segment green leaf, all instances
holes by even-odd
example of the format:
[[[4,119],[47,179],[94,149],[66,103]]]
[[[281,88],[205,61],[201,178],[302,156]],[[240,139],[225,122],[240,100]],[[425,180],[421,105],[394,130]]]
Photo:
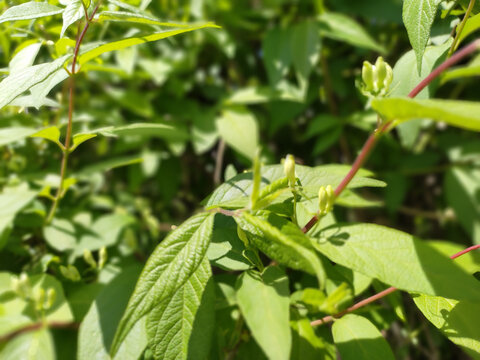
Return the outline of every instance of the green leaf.
[[[413,295],[414,302],[428,320],[439,329],[447,337],[454,343],[458,345],[468,354],[475,359],[480,359],[480,313],[478,310],[480,306],[479,302],[474,303],[465,301],[459,301],[438,297],[423,295]]]
[[[312,21],[304,21],[293,27],[292,40],[292,58],[293,64],[300,82],[307,82],[312,69],[318,61],[320,56],[320,39],[318,35],[318,31],[317,24]]]
[[[220,135],[225,141],[229,145],[233,147],[237,151],[248,158],[252,160],[254,159],[259,140],[258,137],[258,125],[254,116],[246,110],[224,110],[221,115],[216,121],[217,128]]]
[[[417,118],[430,118],[437,121],[442,121],[453,126],[475,131],[480,131],[480,102],[439,99],[420,100],[405,98],[377,98],[372,101],[372,108],[376,110],[383,118],[388,120],[405,121]]]
[[[214,288],[211,279],[212,273],[208,258],[204,257],[198,268],[188,279],[168,300],[164,301],[154,308],[147,316],[147,330],[151,348],[156,359],[208,359],[211,341],[214,328],[214,318],[215,296]]]
[[[37,130],[31,128],[23,127],[11,127],[5,128],[0,129],[0,146],[2,146],[22,140],[37,132]]]
[[[63,9],[45,2],[40,2],[33,1],[25,3],[15,6],[13,6],[6,10],[0,17],[0,23],[8,21],[13,21],[33,19],[48,16],[59,14],[63,12]]]
[[[126,136],[130,135],[132,136],[155,137],[159,137],[174,141],[185,140],[189,138],[189,136],[187,132],[181,128],[171,125],[166,124],[144,123],[135,123],[130,125],[115,127],[108,127],[95,130],[89,133],[99,133],[106,136]]]
[[[480,251],[471,251],[455,259],[454,258],[455,263],[464,269],[468,274],[473,274],[479,270],[480,258]],[[460,244],[441,240],[436,241],[429,241],[428,244],[433,247],[438,251],[443,254],[449,257],[465,249],[465,246]]]
[[[457,41],[457,44],[459,44],[468,36],[479,29],[480,29],[480,14],[471,17],[467,20],[459,37]]]
[[[79,64],[84,64],[104,53],[126,48],[132,46],[140,44],[159,40],[180,34],[205,28],[218,28],[218,26],[211,23],[204,24],[191,24],[190,26],[172,30],[168,30],[143,36],[139,37],[132,37],[117,41],[106,43],[108,42],[102,42],[96,45],[96,46],[80,55],[78,59]]]
[[[0,351],[0,358],[3,360],[30,360],[34,359],[51,360],[55,360],[55,350],[52,337],[48,329],[45,327],[38,330],[24,332],[7,343]]]
[[[111,354],[116,355],[129,333],[139,321],[154,310],[154,314],[166,307],[172,299],[178,297],[178,293],[184,291],[184,285],[198,280],[195,274],[205,261],[205,257],[212,233],[214,214],[210,213],[201,213],[189,219],[174,231],[159,244],[147,262],[117,330],[111,349]],[[165,338],[156,338],[156,343],[162,343],[169,336],[173,336],[178,339],[178,336],[186,336],[184,326],[169,333],[164,333]],[[183,341],[175,347],[176,353],[180,358],[185,356],[185,342]],[[156,344],[150,343],[154,350],[158,352]],[[201,296],[201,290],[196,294]]]
[[[296,225],[277,215],[267,211],[259,212],[255,216],[245,212],[239,217],[235,218],[240,227],[244,230],[252,244],[263,252],[273,260],[297,270],[301,270],[317,276],[320,286],[323,288],[325,281],[325,273],[319,257],[315,252],[312,244],[310,240]]]
[[[80,145],[84,142],[97,136],[97,134],[88,133],[84,133],[82,134],[75,134],[72,139],[73,141],[73,146],[69,148],[69,151],[72,152]]]
[[[134,23],[163,26],[166,27],[187,28],[192,26],[192,24],[184,23],[175,23],[162,21],[157,18],[136,13],[120,11],[103,11],[95,16],[95,20],[98,22],[110,21]]]
[[[453,208],[457,217],[458,221],[467,232],[471,236],[475,243],[480,243],[480,204],[478,200],[478,196],[480,189],[480,171],[474,168],[458,167],[453,167],[446,172],[445,179],[445,195],[448,205]]]
[[[449,258],[439,253],[432,247],[408,234],[382,226],[371,224],[361,224],[345,225],[339,224],[320,231],[313,235],[317,240],[315,244],[316,249],[333,261],[347,267],[400,289],[430,295],[444,296],[450,298],[470,300],[476,301],[480,299],[480,287],[477,281]]]
[[[395,358],[390,347],[378,329],[370,321],[363,317],[353,314],[347,314],[333,323],[332,330],[333,338],[343,360],[394,360]]]
[[[419,72],[422,67],[422,59],[430,34],[430,30],[434,20],[439,0],[404,0],[403,7],[402,16],[408,35],[411,45],[415,52],[417,61],[417,68]]]
[[[34,43],[27,46],[18,51],[9,63],[10,74],[13,74],[18,71],[28,67],[32,65],[42,45],[42,41],[38,43]]]
[[[85,13],[84,6],[81,0],[69,0],[69,1],[62,15],[63,21],[62,30],[61,28],[60,38],[63,38],[64,34],[68,27],[84,17],[85,17]]]
[[[80,326],[78,338],[78,360],[103,359],[110,359],[109,354],[109,349],[112,342],[115,331],[129,300],[141,271],[140,265],[135,264],[124,269],[106,286],[102,289],[95,300],[91,305],[87,313]],[[146,332],[144,328],[143,335],[136,344],[132,344],[131,350],[129,358],[138,358],[147,344]],[[135,349],[137,357],[133,355]]]
[[[46,128],[39,131],[30,136],[31,137],[36,137],[45,139],[50,141],[56,144],[62,149],[64,149],[64,145],[60,143],[60,131],[57,126],[52,126],[47,128]]]
[[[29,190],[25,183],[15,187],[6,187],[0,195],[0,249],[5,245],[3,235],[7,229],[11,227],[16,214],[31,202],[36,196],[37,192]]]
[[[386,49],[370,36],[363,27],[350,17],[342,14],[330,12],[326,12],[319,16],[318,20],[320,28],[320,34],[323,36],[347,43],[351,45],[376,51],[380,53],[386,53]]]
[[[59,69],[61,69],[63,65],[72,55],[67,55],[52,61],[54,62],[36,65],[28,67],[8,76],[0,82],[0,109],[7,105],[17,97],[35,85],[40,83],[47,79],[52,74]]]
[[[290,44],[291,33],[288,29],[274,28],[266,33],[262,43],[263,55],[263,60],[270,83],[274,87],[279,83],[282,78],[286,75],[290,66],[292,60]]]
[[[337,357],[327,351],[326,346],[323,340],[315,334],[314,328],[310,325],[310,321],[308,318],[300,316],[296,310],[292,310],[290,324],[292,331],[292,348],[290,356],[290,360],[311,360],[324,359],[333,360]]]
[[[269,266],[261,273],[252,270],[243,273],[238,279],[236,287],[237,291],[237,301],[243,316],[253,336],[268,358],[277,360],[288,359],[291,349],[291,335],[289,323],[289,294],[288,279],[284,272],[279,267]]]

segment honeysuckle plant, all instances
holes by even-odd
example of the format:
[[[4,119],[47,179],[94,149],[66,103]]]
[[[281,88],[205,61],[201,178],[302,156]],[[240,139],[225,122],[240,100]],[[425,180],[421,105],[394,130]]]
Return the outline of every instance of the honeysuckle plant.
[[[409,317],[399,292],[411,300],[430,323],[471,357],[480,358],[480,282],[473,274],[479,272],[477,244],[463,249],[425,240],[392,227],[373,223],[341,221],[343,211],[372,206],[376,203],[363,193],[388,186],[381,176],[364,168],[377,142],[420,117],[467,131],[480,132],[480,103],[470,100],[427,99],[425,94],[436,81],[461,77],[457,71],[477,71],[475,65],[449,70],[480,50],[480,39],[455,49],[478,25],[478,10],[472,0],[465,7],[460,25],[439,44],[426,48],[439,1],[404,0],[403,17],[413,50],[408,56],[408,67],[399,60],[393,69],[381,56],[374,63],[363,61],[361,90],[378,119],[351,165],[334,163],[312,166],[297,163],[294,154],[284,156],[283,164],[258,150],[257,121],[244,105],[286,99],[306,102],[319,56],[331,112],[336,115],[325,52],[320,54],[320,39],[342,40],[384,54],[387,50],[370,37],[354,20],[328,10],[321,0],[315,3],[316,17],[291,25],[289,18],[265,35],[262,54],[266,67],[269,88],[244,89],[216,103],[214,125],[220,139],[216,155],[214,179],[220,183],[183,223],[166,226],[168,234],[146,255],[140,250],[148,237],[158,240],[160,225],[145,200],[122,190],[118,199],[104,198],[98,191],[109,182],[94,169],[75,170],[75,157],[84,142],[99,141],[99,155],[110,137],[131,136],[123,145],[129,151],[142,136],[159,135],[171,153],[180,155],[187,139],[200,149],[208,140],[209,117],[198,109],[205,126],[194,126],[190,132],[167,121],[116,124],[116,120],[94,129],[97,114],[122,117],[111,108],[83,114],[76,104],[75,91],[88,80],[100,84],[108,73],[123,79],[134,73],[137,46],[193,31],[198,35],[211,28],[209,35],[229,55],[227,35],[213,23],[167,22],[147,11],[151,1],[74,1],[28,2],[4,8],[0,21],[6,28],[0,39],[9,62],[0,85],[0,108],[17,126],[2,130],[7,145],[19,141],[34,141],[41,155],[50,144],[57,151],[58,173],[34,173],[3,177],[0,198],[0,252],[28,257],[21,266],[8,262],[0,276],[0,358],[157,359],[336,359],[338,352],[342,359],[395,359],[394,353],[385,336],[395,317],[407,329]],[[124,95],[114,88],[108,88],[114,101],[140,116],[152,116],[142,96]],[[219,181],[225,147],[234,149],[248,169]],[[150,78],[153,84],[163,84],[173,65],[149,60],[138,75]],[[161,3],[161,10],[199,18],[199,6]],[[163,182],[177,176],[171,155],[153,154],[142,147],[144,164],[152,157],[168,161],[171,171],[160,174]],[[48,111],[43,121],[26,128],[16,116],[37,116],[45,106],[61,109]],[[185,64],[192,60],[173,51],[174,41],[161,50]],[[122,158],[101,167],[102,171],[139,162]],[[11,55],[9,40],[33,34],[36,38],[19,44]],[[73,347],[61,347],[63,335],[73,332]],[[405,82],[407,69],[419,79],[410,87]],[[351,31],[342,31],[342,24],[358,30],[360,37],[352,38]],[[53,99],[49,94],[59,84],[64,90]],[[171,85],[180,96],[186,91],[180,84]],[[219,14],[224,16],[231,3],[223,2]],[[79,208],[74,206],[87,194],[89,200]],[[231,77],[239,78],[234,65],[229,69]],[[125,32],[122,37],[112,30],[116,25]],[[446,15],[454,4],[442,4]],[[17,170],[21,165],[11,160],[9,167]],[[255,29],[253,23],[233,21]],[[374,305],[382,298],[387,308]],[[47,61],[33,65],[38,56]],[[118,67],[111,65],[114,51]],[[136,182],[135,170],[128,174]],[[290,47],[296,50],[290,59]],[[214,97],[211,92],[202,101]]]

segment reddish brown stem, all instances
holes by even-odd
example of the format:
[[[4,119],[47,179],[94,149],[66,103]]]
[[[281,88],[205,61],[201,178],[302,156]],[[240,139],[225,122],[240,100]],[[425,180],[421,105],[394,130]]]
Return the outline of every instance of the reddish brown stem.
[[[348,313],[350,313],[356,310],[380,299],[392,293],[398,289],[394,287],[390,287],[368,298],[363,300],[344,310],[338,313],[333,315],[329,315],[321,319],[315,320],[311,322],[312,327],[313,326],[321,325],[333,321],[338,318],[339,318]],[[480,249],[480,244],[470,247],[450,256],[451,259],[454,259],[476,249]]]
[[[41,329],[42,327],[62,329],[68,328],[75,329],[79,328],[79,323],[73,322],[53,322],[49,323],[39,322],[37,323],[33,323],[4,335],[0,336],[0,344],[7,342],[20,335],[24,333]]]
[[[382,134],[388,131],[392,123],[391,121],[386,123],[372,134],[368,138],[359,154],[355,160],[350,170],[335,190],[335,195],[338,197],[348,185],[364,163],[373,149],[375,144]],[[408,97],[413,98],[426,87],[445,70],[480,48],[480,39],[471,43],[457,52],[451,57],[445,61],[435,69],[412,90],[408,95]],[[315,214],[304,227],[302,230],[305,233],[309,231],[317,222],[320,219]]]

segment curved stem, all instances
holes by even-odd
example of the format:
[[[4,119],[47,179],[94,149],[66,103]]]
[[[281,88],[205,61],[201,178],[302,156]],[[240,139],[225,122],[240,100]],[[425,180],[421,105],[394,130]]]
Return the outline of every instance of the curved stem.
[[[394,292],[399,289],[394,287],[390,287],[368,298],[363,300],[340,312],[336,314],[332,315],[325,316],[324,318],[312,321],[310,326],[315,326],[324,324],[330,322],[334,321],[335,319],[339,318],[348,313],[350,313],[356,310],[380,299]],[[455,259],[469,252],[480,248],[480,244],[478,244],[465,249],[461,251],[450,256],[451,259]]]
[[[382,135],[389,130],[393,122],[389,121],[370,135],[359,154],[355,160],[350,170],[335,190],[335,194],[337,197],[340,195],[362,166],[373,149],[375,144]],[[480,39],[474,41],[454,54],[435,69],[412,90],[408,95],[408,97],[413,98],[433,81],[437,77],[448,68],[474,52],[478,49],[480,49]],[[315,214],[309,221],[302,230],[305,233],[309,231],[317,222],[319,219]]]
[[[46,221],[48,225],[53,219],[60,200],[63,196],[63,184],[65,179],[70,149],[72,135],[74,102],[75,90],[75,81],[76,67],[80,46],[92,20],[100,5],[100,1],[99,1],[93,11],[90,17],[85,9],[85,25],[82,31],[78,37],[75,45],[71,68],[69,82],[69,95],[68,116],[68,120],[64,146],[60,172],[60,182]]]
[[[452,56],[451,55],[456,49],[458,45],[459,38],[470,15],[476,1],[477,0],[470,0],[468,7],[463,18],[461,22],[457,27],[456,35],[453,41],[450,49],[448,53],[448,56]]]
[[[48,323],[42,322],[38,322],[36,323],[30,324],[11,332],[4,335],[0,336],[0,344],[7,342],[20,335],[24,333],[41,329],[43,327],[61,329],[69,328],[76,329],[79,327],[79,323],[75,322],[52,322]]]

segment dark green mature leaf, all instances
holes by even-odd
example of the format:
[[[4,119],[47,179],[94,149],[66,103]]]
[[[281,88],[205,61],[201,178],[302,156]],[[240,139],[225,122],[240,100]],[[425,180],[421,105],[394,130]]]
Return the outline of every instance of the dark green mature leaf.
[[[320,32],[323,36],[351,44],[351,45],[376,51],[380,53],[385,53],[386,49],[372,38],[361,25],[351,18],[345,15],[337,13],[327,12],[318,17],[320,28]]]
[[[417,68],[419,72],[422,66],[422,59],[430,34],[430,30],[434,20],[439,0],[404,0],[402,16],[409,38],[411,44],[416,54],[417,62]]]
[[[277,215],[266,211],[254,215],[244,212],[241,217],[235,219],[241,228],[247,233],[249,240],[256,247],[270,257],[270,258],[294,269],[306,271],[317,276],[320,286],[323,287],[325,282],[325,273],[319,257],[315,252],[312,244],[310,240],[296,225]]]
[[[0,17],[0,23],[8,21],[14,21],[32,19],[48,16],[59,14],[63,12],[63,9],[45,2],[40,2],[33,1],[25,3],[15,6],[13,6],[6,10]]]
[[[130,296],[134,289],[135,284],[141,271],[141,266],[137,264],[126,268],[120,273],[106,286],[101,291],[96,299],[91,305],[86,315],[81,324],[79,331],[77,356],[79,360],[102,359],[110,359],[109,354],[109,349],[112,342],[115,331],[122,315],[126,307]],[[134,358],[133,354],[136,353],[136,359],[142,353],[147,342],[146,335],[146,331],[144,330],[144,337],[135,339],[135,343],[131,344],[129,354]]]
[[[290,47],[291,32],[286,29],[276,28],[267,32],[262,42],[263,56],[263,60],[267,73],[271,85],[275,87],[287,73],[292,60],[292,53]]]
[[[184,223],[159,244],[149,259],[144,269],[117,330],[111,349],[112,356],[116,354],[129,333],[139,321],[148,316],[153,310],[155,315],[168,304],[184,286],[197,277],[196,272],[202,266],[211,237],[212,233],[214,214],[210,213],[201,213],[191,218]],[[172,351],[176,351],[177,356],[185,357],[184,343],[172,343]],[[168,333],[162,336],[171,336]],[[160,339],[156,338],[157,344]]]
[[[70,55],[66,55],[53,61],[54,62],[36,65],[25,68],[7,77],[0,82],[0,109],[9,104],[13,100],[20,95],[35,85],[40,83],[47,79],[52,74],[63,66],[66,61],[70,58]]]
[[[329,185],[336,187],[350,170],[350,166],[333,164],[315,167],[313,168],[305,166],[296,165],[295,170],[302,186],[302,192],[306,195],[307,199],[312,199],[317,198],[319,187]],[[252,177],[252,172],[237,175],[220,186],[211,194],[206,203],[206,208],[211,208],[221,206],[235,208],[240,208],[248,205],[249,197],[253,186]],[[285,177],[283,165],[271,165],[262,167],[261,172],[262,189],[275,181]],[[386,185],[383,181],[367,178],[373,174],[365,170],[361,170],[349,184],[349,188],[367,187],[381,187]],[[291,192],[284,192],[275,199],[274,203],[280,203],[292,196]]]
[[[171,297],[154,308],[147,316],[146,324],[150,345],[156,359],[208,359],[209,352],[214,323],[214,314],[215,296],[213,284],[211,280],[212,273],[208,258],[204,257],[199,267],[188,279]]]
[[[305,83],[307,81],[312,69],[316,64],[320,56],[320,37],[319,39],[317,24],[312,21],[305,21],[300,23],[293,28],[292,40],[292,62],[300,82]]]
[[[332,333],[339,352],[343,360],[394,360],[395,358],[390,347],[378,329],[370,321],[363,317],[353,314],[348,314],[335,321],[332,327]]]
[[[253,336],[268,358],[277,360],[288,359],[290,354],[292,341],[289,323],[289,294],[288,279],[284,272],[279,267],[271,266],[265,269],[263,273],[256,272],[251,270],[243,273],[239,278],[236,285],[237,293],[237,301],[243,316]]]
[[[133,37],[111,42],[103,42],[96,45],[92,48],[80,55],[78,59],[79,64],[84,64],[104,53],[122,49],[132,46],[148,42],[156,41],[180,34],[205,28],[218,28],[218,26],[211,23],[207,23],[205,24],[192,24],[187,27],[183,27],[179,29],[169,30],[164,31],[139,37]]]
[[[480,131],[480,103],[477,102],[439,99],[419,100],[406,98],[377,98],[372,101],[372,107],[384,118],[390,120],[405,121],[418,118],[430,118],[437,121],[443,121],[450,125],[474,131]]]
[[[480,302],[476,302],[458,301],[445,298],[423,295],[413,295],[414,302],[429,321],[439,329],[447,337],[453,342],[461,347],[474,359],[480,359],[480,313],[478,310],[480,307]]]
[[[385,283],[404,290],[430,295],[444,296],[450,298],[474,301],[480,300],[480,285],[475,279],[446,256],[439,253],[432,247],[408,234],[382,226],[371,224],[341,225],[332,226],[313,235],[317,240],[316,249],[333,261],[342,265],[369,276],[376,278]]]

